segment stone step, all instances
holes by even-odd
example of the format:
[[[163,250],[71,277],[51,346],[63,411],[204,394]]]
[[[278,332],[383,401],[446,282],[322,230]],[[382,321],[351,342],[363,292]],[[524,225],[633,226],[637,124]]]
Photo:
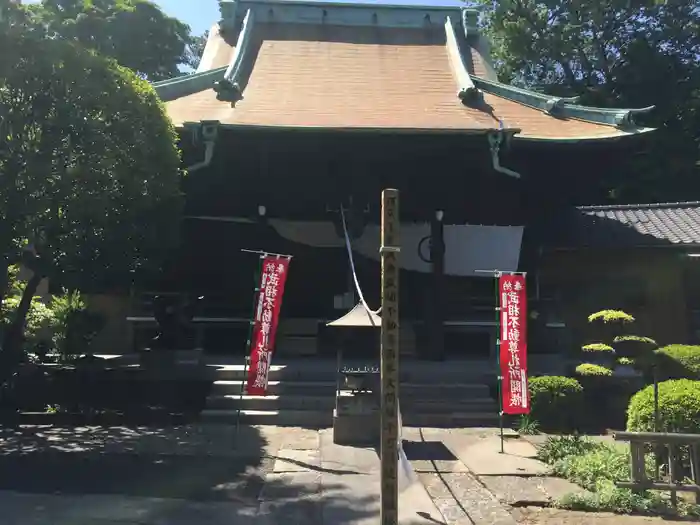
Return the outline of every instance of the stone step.
[[[268,381],[268,395],[307,395],[311,396],[324,395],[334,396],[336,389],[336,381],[277,381]],[[245,385],[245,381],[239,380],[218,380],[212,385],[211,395],[233,395],[241,393],[241,388]]]
[[[296,395],[292,396],[288,395],[249,396],[231,395],[210,396],[207,400],[206,405],[207,409],[228,409],[237,410],[238,408],[249,410],[269,411],[274,410],[307,410],[332,411],[335,405],[335,397],[331,392],[331,396],[312,396],[308,395],[302,396]]]
[[[455,383],[433,384],[421,384],[406,382],[400,382],[400,394],[402,398],[406,397],[428,399],[460,399],[458,400],[473,398],[490,398],[490,391],[487,385],[479,383]]]
[[[497,402],[490,398],[471,399],[442,401],[438,400],[414,400],[410,398],[405,398],[401,396],[401,410],[406,413],[429,414],[444,414],[470,412],[487,413],[491,412],[498,413]]]
[[[254,425],[302,426],[322,428],[332,427],[332,410],[300,410],[285,409],[281,410],[240,410],[240,422],[245,424]],[[475,427],[490,427],[498,425],[498,417],[496,413],[464,412],[453,414],[407,414],[402,416],[403,426],[435,428]],[[235,423],[238,413],[236,409],[206,409],[201,414],[201,422],[229,424]]]
[[[479,363],[471,366],[456,364],[451,367],[442,363],[439,367],[432,363],[428,363],[422,368],[413,361],[410,365],[400,369],[400,378],[402,382],[429,385],[437,385],[459,383],[464,384],[485,382],[493,379],[494,375],[493,367]],[[284,380],[309,382],[316,381],[335,381],[337,374],[335,365],[320,365],[311,359],[305,360],[301,358],[292,365],[272,365],[268,377],[270,381],[280,381]],[[243,364],[222,364],[208,363],[206,367],[206,374],[214,380],[245,380],[247,370]]]
[[[478,383],[428,384],[420,384],[401,382],[400,387],[401,398],[438,399],[458,399],[489,398],[489,386]],[[335,395],[336,382],[332,380],[318,381],[270,380],[268,386],[270,395]],[[214,382],[212,389],[212,395],[225,395],[240,394],[245,381],[237,380],[222,379]]]
[[[498,415],[496,411],[493,412],[470,412],[448,413],[412,413],[410,412],[402,414],[402,422],[404,426],[416,427],[439,428],[480,427],[490,427],[498,425]]]
[[[317,428],[328,428],[332,426],[332,411],[304,410],[240,410],[240,422],[244,424],[255,425],[298,426]],[[201,414],[201,421],[207,423],[215,423],[230,424],[235,423],[238,416],[238,410],[206,409]]]

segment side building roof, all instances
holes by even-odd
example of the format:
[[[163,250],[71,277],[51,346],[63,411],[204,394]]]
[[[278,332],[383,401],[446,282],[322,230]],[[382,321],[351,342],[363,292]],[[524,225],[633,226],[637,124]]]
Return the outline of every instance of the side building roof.
[[[221,0],[222,20],[212,28],[200,66],[194,74],[154,84],[178,128],[189,122],[216,121],[225,126],[484,133],[493,129],[513,132],[518,139],[571,140],[597,140],[636,135],[649,129],[636,126],[634,116],[649,109],[603,109],[577,105],[575,100],[557,98],[499,83],[489,59],[488,43],[477,31],[477,11],[464,8],[349,4],[320,1],[284,0]]]
[[[571,209],[568,214],[556,221],[556,227],[541,230],[545,246],[551,249],[594,248],[607,249],[645,247],[674,247],[681,248],[700,247],[700,201],[652,204],[598,206],[590,206]]]

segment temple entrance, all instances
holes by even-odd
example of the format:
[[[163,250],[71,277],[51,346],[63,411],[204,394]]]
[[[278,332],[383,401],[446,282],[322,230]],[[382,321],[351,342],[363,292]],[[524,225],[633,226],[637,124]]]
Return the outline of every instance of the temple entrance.
[[[450,358],[467,359],[488,359],[494,355],[495,345],[495,337],[492,328],[484,327],[465,326],[461,327],[448,325],[445,334],[445,349],[446,357]]]

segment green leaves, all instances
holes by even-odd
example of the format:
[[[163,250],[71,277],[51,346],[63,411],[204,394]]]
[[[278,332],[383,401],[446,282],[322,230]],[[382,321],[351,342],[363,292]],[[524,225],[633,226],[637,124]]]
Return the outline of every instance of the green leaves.
[[[54,279],[71,287],[102,287],[129,279],[129,270],[149,264],[157,264],[177,240],[181,205],[180,182],[181,172],[175,132],[151,86],[132,72],[72,42],[45,38],[43,34],[16,27],[0,35],[0,115],[8,141],[0,151],[0,217],[10,231],[0,242],[0,255],[9,254],[16,239],[29,239],[40,257],[51,270]]]
[[[192,39],[189,26],[174,18],[167,16],[155,3],[145,0],[101,0],[97,1],[73,0],[43,0],[40,4],[27,7],[31,22],[34,26],[43,28],[50,35],[70,41],[76,42],[105,56],[114,58],[119,64],[133,70],[139,75],[154,81],[162,80],[179,76],[179,66],[189,64],[191,60],[189,49]]]
[[[602,321],[604,323],[620,323],[625,324],[634,322],[635,318],[623,311],[617,310],[603,310],[592,314],[588,318],[588,322],[591,323],[598,321]]]
[[[580,95],[584,104],[611,107],[658,107],[640,124],[661,129],[644,143],[645,154],[630,159],[625,169],[613,169],[603,182],[602,193],[617,201],[636,202],[689,200],[689,195],[700,194],[700,132],[700,61],[700,12],[695,1],[668,2],[653,0],[511,0],[496,2],[480,0],[487,7],[483,20],[484,29],[492,40],[495,65],[502,81],[533,88],[558,96]]]

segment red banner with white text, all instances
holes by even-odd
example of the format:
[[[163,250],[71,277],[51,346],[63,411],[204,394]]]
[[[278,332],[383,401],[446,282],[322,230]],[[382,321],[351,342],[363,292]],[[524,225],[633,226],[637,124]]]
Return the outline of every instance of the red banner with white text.
[[[289,266],[290,259],[273,256],[265,256],[262,261],[262,267],[258,299],[256,307],[251,345],[250,366],[248,372],[246,392],[250,395],[266,395],[268,386],[268,380],[282,300]]]
[[[500,314],[500,371],[502,378],[502,410],[504,414],[528,414],[530,410],[528,388],[527,365],[527,298],[525,277],[521,275],[500,275],[499,280]]]

